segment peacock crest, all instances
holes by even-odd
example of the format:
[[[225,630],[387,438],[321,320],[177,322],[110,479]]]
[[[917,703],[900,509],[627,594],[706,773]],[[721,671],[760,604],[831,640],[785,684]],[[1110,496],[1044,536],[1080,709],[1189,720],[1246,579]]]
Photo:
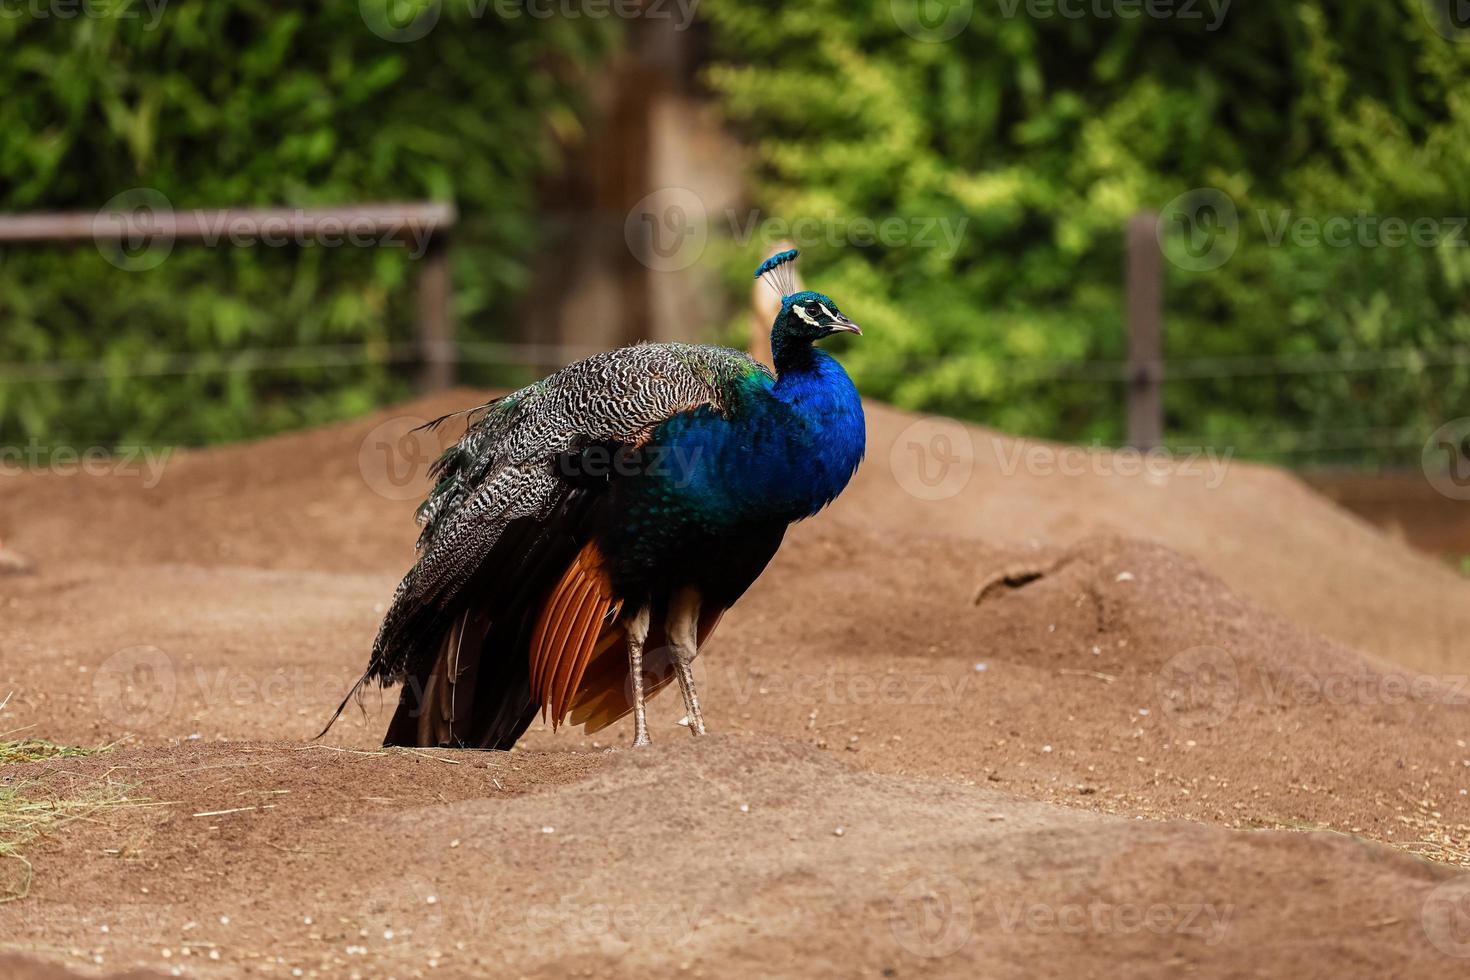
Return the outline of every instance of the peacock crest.
[[[755,273],[754,278],[762,280],[776,292],[782,299],[796,292],[793,264],[799,254],[799,250],[794,248],[776,253],[760,264]]]

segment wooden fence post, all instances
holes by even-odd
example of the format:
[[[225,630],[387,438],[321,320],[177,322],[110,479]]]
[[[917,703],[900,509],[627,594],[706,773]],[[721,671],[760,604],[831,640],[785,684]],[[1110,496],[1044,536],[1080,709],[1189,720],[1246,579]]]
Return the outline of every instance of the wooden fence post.
[[[452,316],[452,285],[447,234],[441,232],[432,234],[419,271],[418,300],[418,322],[421,363],[419,386],[423,392],[436,392],[446,390],[454,384],[457,357]]]
[[[1127,225],[1127,320],[1129,333],[1127,379],[1127,437],[1129,445],[1145,451],[1160,444],[1163,434],[1162,380],[1163,376],[1162,325],[1163,311],[1162,254],[1157,235],[1157,214],[1145,212],[1133,216]]]

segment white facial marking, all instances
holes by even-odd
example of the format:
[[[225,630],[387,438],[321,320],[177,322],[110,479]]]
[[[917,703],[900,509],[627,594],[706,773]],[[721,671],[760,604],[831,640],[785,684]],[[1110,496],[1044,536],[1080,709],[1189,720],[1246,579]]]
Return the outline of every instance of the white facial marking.
[[[802,306],[794,306],[794,312],[805,322],[814,327],[820,327],[820,322],[814,317]]]

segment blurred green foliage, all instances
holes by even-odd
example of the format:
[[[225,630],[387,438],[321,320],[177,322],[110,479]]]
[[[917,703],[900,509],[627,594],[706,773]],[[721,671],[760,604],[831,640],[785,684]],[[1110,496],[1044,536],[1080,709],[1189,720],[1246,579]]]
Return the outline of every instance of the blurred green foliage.
[[[1277,5],[1190,6],[1200,17],[1118,17],[1125,3],[1073,4],[1081,18],[1036,0],[930,3],[926,0],[724,0],[700,5],[716,54],[704,77],[753,153],[755,198],[764,215],[807,224],[805,274],[869,329],[845,354],[865,391],[909,407],[971,416],[1012,431],[1110,443],[1122,439],[1124,221],[1139,210],[1165,210],[1167,265],[1167,434],[1178,445],[1204,441],[1292,461],[1414,462],[1429,431],[1470,409],[1470,365],[1431,355],[1470,346],[1470,232],[1455,220],[1470,211],[1470,48],[1435,31],[1420,0],[1309,0]],[[617,43],[617,18],[499,18],[494,4],[444,0],[438,23],[419,40],[394,43],[368,29],[373,10],[435,9],[435,0],[384,0],[286,7],[261,0],[216,0],[210,4],[112,5],[137,17],[0,17],[0,210],[96,209],[127,188],[155,188],[176,208],[429,199],[456,202],[456,311],[465,339],[496,339],[539,241],[536,186],[580,135],[588,70]],[[178,247],[155,270],[123,272],[86,242],[72,247],[9,247],[0,252],[0,443],[191,442],[243,437],[357,413],[406,392],[407,365],[391,363],[412,336],[414,260],[403,247]],[[1195,188],[1218,188],[1238,218],[1238,247],[1215,269],[1198,262],[1201,227],[1177,224],[1167,205]],[[367,363],[226,371],[241,351],[341,347],[361,352]],[[765,246],[745,214],[734,216],[727,274],[739,299]],[[1439,244],[1387,243],[1387,218],[1433,220]],[[1313,245],[1310,228],[1337,217],[1369,241]],[[181,373],[162,354],[196,351],[207,368]],[[954,37],[926,41],[947,12],[967,17]]]
[[[46,18],[16,8],[0,25],[0,210],[95,210],[128,188],[153,188],[177,210],[248,205],[308,206],[425,199],[455,202],[460,212],[453,251],[457,314],[467,339],[486,339],[527,277],[526,259],[538,242],[535,183],[558,165],[561,148],[578,139],[587,72],[617,40],[615,23],[498,17],[494,6],[447,0],[428,34],[408,43],[383,38],[367,27],[373,1],[284,5],[266,0],[211,0],[207,3],[167,3],[157,19],[145,3],[91,5],[116,16],[77,16],[75,6],[42,5]],[[405,392],[410,370],[388,358],[412,338],[415,261],[403,247],[204,247],[180,242],[162,265],[147,271],[123,271],[87,241],[74,246],[13,246],[0,255],[0,443],[152,443],[236,438],[353,414]],[[241,351],[338,345],[365,351],[367,364],[245,371],[217,370]],[[208,369],[179,373],[159,354],[200,352]],[[414,3],[383,0],[412,27]]]
[[[1117,442],[1123,435],[1122,385],[1111,377],[1126,353],[1123,316],[1124,224],[1197,187],[1222,190],[1238,213],[1238,248],[1218,269],[1166,267],[1166,352],[1177,372],[1166,388],[1166,433],[1173,444],[1209,442],[1288,460],[1416,462],[1422,442],[1439,423],[1470,411],[1470,366],[1411,356],[1382,371],[1362,369],[1388,350],[1441,351],[1470,345],[1470,231],[1462,226],[1470,208],[1470,48],[1436,32],[1419,0],[1329,0],[1231,5],[1214,31],[1210,3],[1191,4],[1199,19],[1134,16],[1061,16],[1058,5],[1015,2],[923,4],[922,0],[811,0],[798,4],[762,0],[706,5],[719,59],[706,75],[732,122],[755,147],[758,199],[766,214],[838,226],[838,241],[803,240],[805,273],[869,329],[845,357],[867,392],[912,408],[971,415],[1011,431]],[[958,250],[911,244],[857,246],[840,230],[856,218],[968,219]],[[1392,244],[1377,218],[1436,221],[1438,245]],[[1350,243],[1336,248],[1289,229],[1335,217],[1353,220]],[[943,42],[923,38],[946,10],[970,11],[965,29]],[[730,280],[747,277],[767,243],[750,241],[730,263]],[[1166,212],[1166,252],[1190,265],[1187,234]],[[1356,370],[1311,357],[1359,352]]]

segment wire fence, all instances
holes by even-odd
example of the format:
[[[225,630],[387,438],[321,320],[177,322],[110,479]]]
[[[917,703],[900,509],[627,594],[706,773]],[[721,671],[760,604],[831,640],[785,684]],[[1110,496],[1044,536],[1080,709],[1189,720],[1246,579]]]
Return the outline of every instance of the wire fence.
[[[226,352],[154,352],[120,363],[97,359],[67,359],[0,363],[0,383],[15,384],[111,378],[411,363],[423,355],[422,343],[387,343],[237,349]],[[1314,374],[1395,371],[1419,372],[1434,368],[1470,365],[1470,345],[1433,349],[1407,348],[1379,351],[1312,352],[1297,355],[1174,357],[1159,360],[1164,382]],[[1122,360],[991,359],[986,359],[1012,383],[1044,383],[1054,381],[1126,382],[1134,365]],[[458,361],[476,364],[514,366],[562,365],[597,352],[603,348],[585,344],[463,341],[454,343]],[[907,358],[891,369],[896,374],[952,363],[953,357]]]
[[[202,375],[417,364],[425,352],[420,341],[241,349],[224,352],[173,351],[152,353],[122,361],[79,359],[0,363],[0,384],[20,385],[197,374]],[[1220,356],[1171,358],[1161,362],[1164,383],[1311,374],[1400,371],[1421,372],[1439,368],[1470,365],[1470,347],[1458,346],[1435,349],[1321,352],[1286,356]],[[1294,431],[1272,430],[1224,433],[1167,433],[1166,447],[1228,446],[1240,454],[1261,457],[1287,457],[1311,454],[1413,449],[1421,447],[1425,435],[1416,428],[1377,426]],[[540,368],[565,364],[600,351],[600,347],[582,344],[467,341],[455,341],[455,360],[461,364],[491,367]],[[1112,360],[1013,360],[994,362],[1009,384],[1043,384],[1056,382],[1127,383],[1131,364]],[[908,359],[893,368],[895,375],[946,363],[946,358]]]
[[[1470,346],[1460,345],[1431,349],[1351,350],[1262,355],[1160,356],[1160,344],[1138,344],[1139,333],[1151,324],[1155,334],[1162,309],[1162,262],[1156,233],[1157,215],[1141,214],[1130,223],[1130,253],[1129,302],[1130,357],[1126,359],[983,359],[984,366],[1010,387],[1073,383],[1126,385],[1118,400],[1128,405],[1130,438],[1134,445],[1176,447],[1227,446],[1245,455],[1289,457],[1314,454],[1417,449],[1424,434],[1401,426],[1194,434],[1162,431],[1162,399],[1154,395],[1145,413],[1157,438],[1136,439],[1133,411],[1145,388],[1221,380],[1404,372],[1416,374],[1470,365]],[[451,286],[440,246],[421,272],[419,336],[413,341],[234,349],[225,351],[159,351],[113,357],[0,362],[0,385],[11,386],[193,375],[224,376],[256,372],[282,372],[418,365],[431,391],[451,383],[455,364],[492,368],[548,370],[601,350],[586,344],[476,341],[454,337],[448,311]],[[452,208],[431,204],[395,204],[331,209],[237,209],[177,216],[167,211],[170,237],[196,238],[211,216],[256,227],[272,221],[288,221],[302,237],[317,235],[324,221],[364,221],[374,229],[412,226],[425,241],[443,245],[456,217]],[[14,241],[36,242],[96,238],[99,225],[92,215],[2,216]],[[962,352],[946,357],[900,359],[886,365],[862,364],[867,378],[901,378],[951,364],[968,356]],[[133,232],[136,215],[124,213],[122,222],[101,225],[105,234]]]

